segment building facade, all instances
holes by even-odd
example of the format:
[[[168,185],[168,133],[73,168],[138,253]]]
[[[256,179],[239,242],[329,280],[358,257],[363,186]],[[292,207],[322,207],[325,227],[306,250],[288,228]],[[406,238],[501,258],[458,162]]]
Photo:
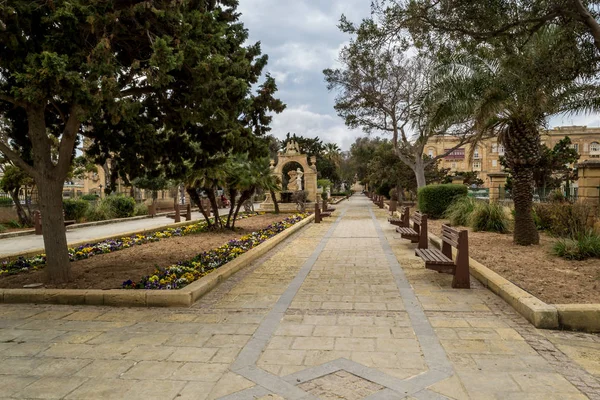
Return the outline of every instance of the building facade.
[[[454,150],[440,160],[440,167],[447,168],[453,173],[468,172],[477,172],[478,177],[484,181],[483,187],[489,187],[490,180],[487,174],[502,172],[502,167],[500,163],[500,157],[504,155],[504,146],[498,143],[497,138],[491,138],[476,144],[474,150],[471,144],[466,144]],[[541,135],[541,143],[551,148],[559,141],[567,136],[571,139],[573,148],[580,154],[579,163],[588,159],[600,158],[600,127],[572,126],[565,126],[543,131]],[[425,154],[431,157],[435,157],[455,147],[458,143],[458,139],[450,136],[439,136],[430,139],[424,149]],[[470,155],[473,149],[472,158]]]

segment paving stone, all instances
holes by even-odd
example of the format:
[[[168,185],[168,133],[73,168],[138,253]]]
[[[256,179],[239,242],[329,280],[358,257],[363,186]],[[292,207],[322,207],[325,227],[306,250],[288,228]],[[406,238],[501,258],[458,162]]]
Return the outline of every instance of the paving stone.
[[[85,382],[87,381],[87,378],[79,377],[44,377],[29,385],[13,396],[17,397],[35,399],[59,399],[65,396]]]

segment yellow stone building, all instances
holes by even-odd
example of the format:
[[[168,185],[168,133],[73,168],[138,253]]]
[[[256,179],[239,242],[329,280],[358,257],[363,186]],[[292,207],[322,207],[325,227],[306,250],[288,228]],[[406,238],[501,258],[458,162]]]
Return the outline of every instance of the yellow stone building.
[[[484,182],[483,187],[489,187],[490,180],[487,174],[502,172],[502,167],[498,159],[504,154],[504,147],[494,138],[476,144],[472,158],[469,157],[471,150],[471,144],[464,145],[441,159],[440,166],[444,168],[448,168],[453,172],[464,172],[475,171]],[[567,136],[572,140],[573,146],[580,154],[579,162],[591,159],[600,158],[600,127],[571,126],[558,127],[542,132],[541,142],[551,148],[559,141]],[[444,153],[455,146],[459,142],[456,138],[449,136],[438,136],[430,139],[423,152],[431,157]]]

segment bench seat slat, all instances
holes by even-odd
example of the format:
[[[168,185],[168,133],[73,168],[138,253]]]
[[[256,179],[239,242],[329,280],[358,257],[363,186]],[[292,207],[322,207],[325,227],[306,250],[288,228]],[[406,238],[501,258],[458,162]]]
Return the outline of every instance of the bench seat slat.
[[[406,236],[418,236],[418,234],[414,229],[406,227],[397,227],[396,230],[396,232]]]
[[[440,251],[436,249],[416,249],[415,254],[423,259],[427,262],[430,262],[435,264],[444,265],[454,265],[453,261],[447,257]]]

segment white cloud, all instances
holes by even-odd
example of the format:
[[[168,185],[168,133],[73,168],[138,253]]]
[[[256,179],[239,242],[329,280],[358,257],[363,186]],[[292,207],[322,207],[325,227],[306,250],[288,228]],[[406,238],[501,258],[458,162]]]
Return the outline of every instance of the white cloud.
[[[285,137],[288,132],[311,138],[318,137],[326,143],[329,142],[337,143],[343,150],[348,150],[356,138],[365,135],[361,130],[352,130],[346,127],[342,119],[334,115],[324,114],[316,112],[310,110],[308,105],[301,105],[301,106],[289,108],[279,115],[274,116],[271,134],[281,139]]]

